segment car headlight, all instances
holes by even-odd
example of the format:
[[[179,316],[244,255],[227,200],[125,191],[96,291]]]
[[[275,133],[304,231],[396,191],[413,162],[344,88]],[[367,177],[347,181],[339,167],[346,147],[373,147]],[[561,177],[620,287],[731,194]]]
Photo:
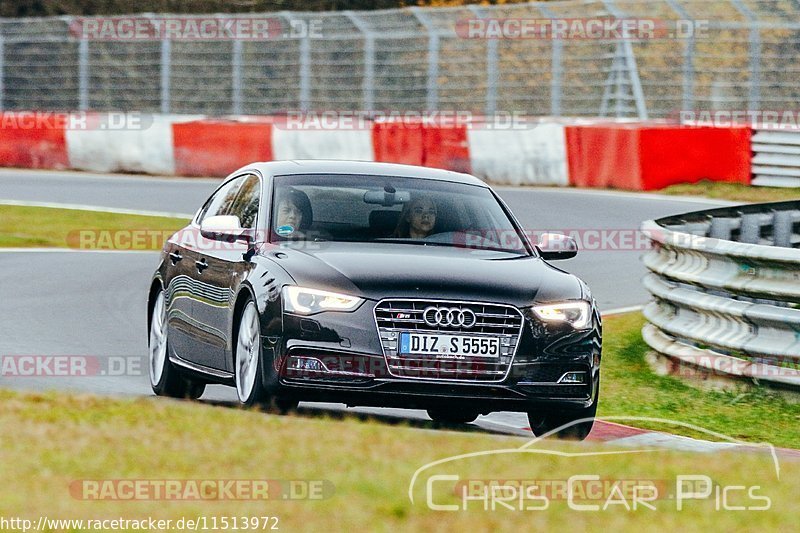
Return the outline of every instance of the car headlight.
[[[308,315],[324,311],[338,311],[347,312],[355,310],[361,303],[363,299],[357,297],[309,288],[294,286],[285,286],[283,289],[283,300],[284,310],[291,313],[304,315]]]
[[[567,322],[576,329],[583,329],[589,326],[591,319],[591,306],[590,302],[584,301],[571,301],[560,303],[534,306],[532,309],[536,316],[545,321],[556,322]]]

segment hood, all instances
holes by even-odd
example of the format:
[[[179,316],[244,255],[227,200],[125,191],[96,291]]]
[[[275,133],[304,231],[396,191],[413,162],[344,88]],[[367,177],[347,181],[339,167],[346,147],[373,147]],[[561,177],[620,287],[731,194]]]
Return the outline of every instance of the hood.
[[[582,282],[575,276],[553,267],[537,257],[519,257],[506,253],[450,247],[373,243],[346,243],[322,242],[317,250],[300,250],[287,247],[264,254],[280,264],[293,278],[298,285],[352,294],[374,300],[385,298],[455,299],[506,303],[522,307],[528,306],[535,302],[544,302],[585,297]]]

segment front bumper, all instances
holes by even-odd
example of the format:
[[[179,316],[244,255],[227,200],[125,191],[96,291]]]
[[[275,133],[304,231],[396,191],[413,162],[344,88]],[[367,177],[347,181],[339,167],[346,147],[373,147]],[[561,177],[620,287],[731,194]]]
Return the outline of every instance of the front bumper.
[[[544,405],[562,408],[590,407],[599,373],[601,346],[599,314],[590,330],[576,331],[566,324],[554,325],[540,322],[530,311],[522,310],[523,322],[518,344],[505,376],[493,381],[444,378],[432,372],[430,368],[420,369],[420,373],[398,377],[390,372],[374,318],[375,302],[368,301],[353,313],[328,312],[305,317],[284,313],[282,337],[265,339],[265,349],[273,354],[273,370],[278,373],[279,394],[300,400],[333,402],[359,405],[425,409],[449,404],[474,408],[483,413],[495,411],[528,411]],[[442,361],[443,369],[459,365],[473,367],[478,363],[463,361]],[[566,374],[580,377],[581,383],[564,383]]]

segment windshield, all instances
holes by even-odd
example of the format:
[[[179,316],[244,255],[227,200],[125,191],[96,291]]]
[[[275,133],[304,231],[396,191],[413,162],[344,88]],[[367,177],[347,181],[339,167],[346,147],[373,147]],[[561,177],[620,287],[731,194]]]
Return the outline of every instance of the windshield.
[[[428,179],[359,175],[294,175],[275,177],[270,235],[272,242],[306,240],[366,243],[385,242],[410,245],[445,246],[497,251],[520,255],[530,255],[519,233],[506,213],[489,189],[477,186]]]

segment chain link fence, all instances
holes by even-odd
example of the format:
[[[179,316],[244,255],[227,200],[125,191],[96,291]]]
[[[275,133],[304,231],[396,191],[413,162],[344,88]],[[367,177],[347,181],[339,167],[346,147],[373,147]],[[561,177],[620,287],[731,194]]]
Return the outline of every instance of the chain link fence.
[[[252,15],[273,19],[283,30],[265,39],[88,38],[73,31],[80,18],[7,19],[0,21],[0,110],[110,110],[221,115],[232,114],[271,114],[297,110],[402,111],[460,110],[477,113],[516,112],[533,115],[655,118],[672,116],[680,110],[719,109],[795,109],[800,93],[797,58],[800,51],[800,0],[574,0],[495,6],[444,8],[411,8],[381,11],[312,13],[286,12]],[[571,25],[577,21],[641,19],[665,25],[666,32],[651,38],[625,33],[621,38],[584,36],[517,38],[507,35],[470,37],[458,29],[476,18],[502,26],[506,21],[559,21]],[[166,15],[138,15],[153,20],[170,18]]]

